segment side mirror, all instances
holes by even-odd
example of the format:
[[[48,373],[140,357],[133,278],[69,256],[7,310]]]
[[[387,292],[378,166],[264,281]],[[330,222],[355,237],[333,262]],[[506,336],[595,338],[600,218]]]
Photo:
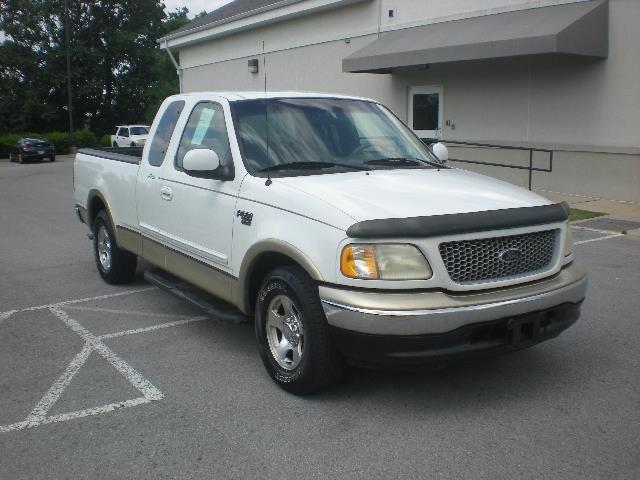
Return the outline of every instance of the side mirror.
[[[183,159],[183,167],[186,172],[194,175],[195,176],[201,176],[210,177],[212,172],[220,167],[220,160],[216,152],[210,149],[200,148],[190,150],[186,153]]]
[[[444,143],[439,142],[432,145],[431,148],[433,153],[442,163],[446,163],[448,161],[449,157],[448,149]]]

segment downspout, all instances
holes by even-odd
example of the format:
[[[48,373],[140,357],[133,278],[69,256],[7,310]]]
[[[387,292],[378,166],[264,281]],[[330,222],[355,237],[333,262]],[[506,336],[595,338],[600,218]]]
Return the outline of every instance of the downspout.
[[[172,53],[168,45],[168,41],[165,41],[164,46],[164,48],[167,52],[171,61],[176,69],[176,72],[178,76],[179,82],[179,92],[183,94],[183,70],[178,63]]]

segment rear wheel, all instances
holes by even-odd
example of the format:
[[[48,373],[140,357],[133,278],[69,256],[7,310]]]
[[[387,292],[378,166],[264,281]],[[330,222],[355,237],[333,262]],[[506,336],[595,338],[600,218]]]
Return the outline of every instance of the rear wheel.
[[[318,294],[318,287],[301,267],[291,266],[276,269],[269,274],[261,286],[256,303],[255,329],[261,358],[270,375],[277,384],[287,391],[300,395],[312,393],[323,389],[338,381],[343,373],[343,360],[333,344]]]
[[[102,210],[97,215],[94,222],[93,231],[94,236],[93,241],[95,262],[100,275],[107,283],[114,284],[119,284],[126,283],[132,280],[135,274],[137,262],[137,256],[118,247],[115,240],[114,231],[106,211]]]

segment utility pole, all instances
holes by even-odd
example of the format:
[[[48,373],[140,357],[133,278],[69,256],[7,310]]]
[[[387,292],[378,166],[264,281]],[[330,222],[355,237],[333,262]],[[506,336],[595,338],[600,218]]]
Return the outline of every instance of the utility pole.
[[[68,0],[65,0],[64,5],[64,27],[65,33],[66,55],[67,80],[68,98],[69,129],[70,135],[70,142],[71,146],[75,146],[73,119],[73,105],[72,94],[71,71],[70,37],[69,30],[69,15]]]

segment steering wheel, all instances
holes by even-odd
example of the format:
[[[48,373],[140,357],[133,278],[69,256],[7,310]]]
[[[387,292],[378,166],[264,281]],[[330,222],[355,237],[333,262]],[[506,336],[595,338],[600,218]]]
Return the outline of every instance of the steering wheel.
[[[355,156],[353,157],[359,156],[359,155],[369,151],[377,151],[376,147],[370,142],[366,142],[361,144],[353,150],[350,154],[350,156]]]

